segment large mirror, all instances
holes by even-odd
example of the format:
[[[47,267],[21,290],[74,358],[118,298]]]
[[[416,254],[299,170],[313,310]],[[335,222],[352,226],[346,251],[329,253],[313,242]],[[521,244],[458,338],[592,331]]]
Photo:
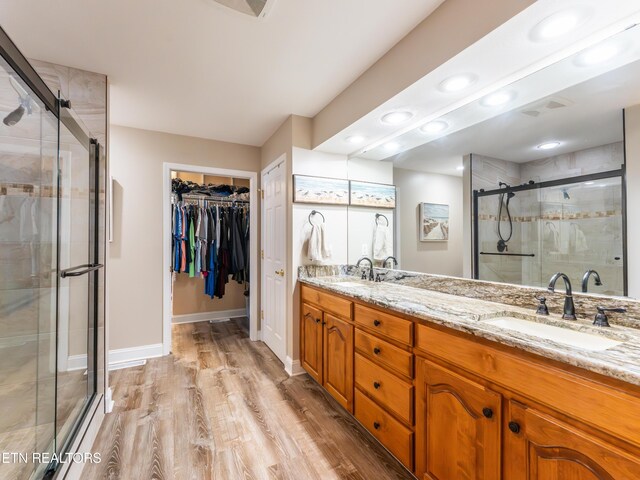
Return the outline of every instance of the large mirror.
[[[635,26],[496,90],[487,92],[458,109],[431,119],[419,129],[414,129],[349,160],[349,179],[396,185],[396,208],[349,206],[349,263],[356,263],[361,256],[370,256],[380,266],[388,255],[395,257],[401,270],[456,276],[531,286],[547,286],[551,276],[560,270],[568,275],[577,291],[619,296],[629,294],[627,268],[627,221],[638,207],[627,201],[626,188],[633,189],[632,177],[627,178],[628,163],[640,161],[625,149],[625,138],[640,136],[640,121],[623,121],[630,112],[640,117],[640,87],[640,27]],[[386,237],[387,251],[379,252],[380,238]]]

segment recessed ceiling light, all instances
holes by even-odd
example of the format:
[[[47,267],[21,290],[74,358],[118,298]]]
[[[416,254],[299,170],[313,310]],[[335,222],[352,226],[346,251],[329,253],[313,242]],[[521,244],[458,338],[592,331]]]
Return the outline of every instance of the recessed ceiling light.
[[[457,166],[456,169],[458,171],[462,171],[464,170],[464,166]]]
[[[551,15],[540,22],[531,30],[531,39],[540,42],[554,40],[567,34],[579,27],[586,19],[590,14],[585,8],[571,8],[573,9],[564,10]]]
[[[413,117],[413,113],[406,111],[396,111],[387,114],[382,117],[381,121],[386,124],[391,125],[398,125],[403,123],[409,120]]]
[[[384,143],[383,147],[386,151],[391,152],[397,151],[400,147],[400,146],[398,143],[394,142],[389,142],[385,144]]]
[[[576,64],[580,66],[590,66],[606,62],[620,53],[620,48],[614,43],[609,42],[599,45],[597,45],[582,52],[576,57]]]
[[[561,144],[559,141],[554,141],[550,142],[546,142],[539,145],[536,148],[540,150],[546,150],[553,149],[557,147]]]
[[[592,185],[595,183],[592,181],[589,181],[585,182],[585,185]]]
[[[366,137],[359,135],[351,135],[353,136],[348,136],[345,140],[349,143],[356,145],[361,144],[366,140]]]
[[[438,88],[442,91],[448,93],[458,92],[463,90],[473,84],[477,79],[477,77],[471,74],[463,74],[450,77],[441,82]]]
[[[505,91],[499,91],[490,94],[486,96],[481,100],[481,105],[489,107],[495,107],[503,105],[507,103],[512,100],[515,96],[515,92]]]
[[[436,120],[423,125],[420,129],[423,133],[432,134],[441,132],[448,128],[448,123],[442,120]]]

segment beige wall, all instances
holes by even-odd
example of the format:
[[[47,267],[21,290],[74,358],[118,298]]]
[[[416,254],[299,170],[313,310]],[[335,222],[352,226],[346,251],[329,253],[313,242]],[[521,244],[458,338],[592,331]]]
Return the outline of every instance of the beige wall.
[[[628,279],[628,295],[635,298],[640,298],[640,216],[635,207],[640,204],[640,191],[638,187],[640,180],[640,104],[625,109],[624,113],[625,125],[625,141],[627,200],[627,245]]]
[[[532,4],[536,0],[447,0],[432,13],[323,109],[313,120],[313,147],[317,146],[405,89],[459,53]]]
[[[260,168],[260,149],[255,147],[117,126],[112,126],[110,133],[110,148],[111,174],[114,179],[114,239],[110,246],[109,265],[110,349],[117,349],[162,343],[162,242],[163,236],[162,219],[163,183],[162,178],[164,162],[189,164],[257,172]]]
[[[459,177],[394,168],[394,182],[397,188],[398,206],[396,213],[399,231],[398,239],[399,269],[454,276],[463,276],[463,179]],[[420,202],[427,202],[449,205],[450,225],[448,242],[420,242],[418,229],[419,207]]]

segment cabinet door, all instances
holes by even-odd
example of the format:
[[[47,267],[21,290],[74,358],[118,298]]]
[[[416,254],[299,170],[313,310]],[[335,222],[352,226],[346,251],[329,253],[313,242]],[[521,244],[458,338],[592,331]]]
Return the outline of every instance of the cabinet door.
[[[508,429],[505,435],[505,480],[623,480],[640,478],[640,459],[629,454],[597,438],[582,430],[566,424],[553,417],[513,401],[509,405]]]
[[[325,322],[324,329],[324,387],[340,404],[350,412],[353,412],[353,381],[354,339],[353,326],[349,323],[325,312],[324,317]]]
[[[416,391],[416,474],[419,479],[442,480],[498,480],[501,476],[501,395],[483,386],[442,367],[419,358],[417,362]]]
[[[322,333],[323,329],[323,312],[320,310],[307,304],[302,304],[301,334],[301,362],[304,369],[318,382],[322,384],[322,363],[323,359],[322,348],[323,337]]]

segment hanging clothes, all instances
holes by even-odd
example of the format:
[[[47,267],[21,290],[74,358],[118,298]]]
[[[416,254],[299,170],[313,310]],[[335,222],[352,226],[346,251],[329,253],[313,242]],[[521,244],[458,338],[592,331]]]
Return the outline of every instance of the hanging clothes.
[[[179,199],[172,207],[172,261],[171,265],[173,272],[186,274],[191,278],[198,277],[203,279],[204,293],[212,298],[223,298],[226,292],[226,284],[232,279],[245,286],[245,295],[248,290],[249,266],[249,210],[247,206],[239,205],[223,198],[215,199],[209,195],[214,187],[208,187],[207,198],[189,199]],[[224,188],[220,188],[220,192],[228,193]],[[198,205],[190,203],[197,199]],[[223,207],[216,202],[225,203]]]

